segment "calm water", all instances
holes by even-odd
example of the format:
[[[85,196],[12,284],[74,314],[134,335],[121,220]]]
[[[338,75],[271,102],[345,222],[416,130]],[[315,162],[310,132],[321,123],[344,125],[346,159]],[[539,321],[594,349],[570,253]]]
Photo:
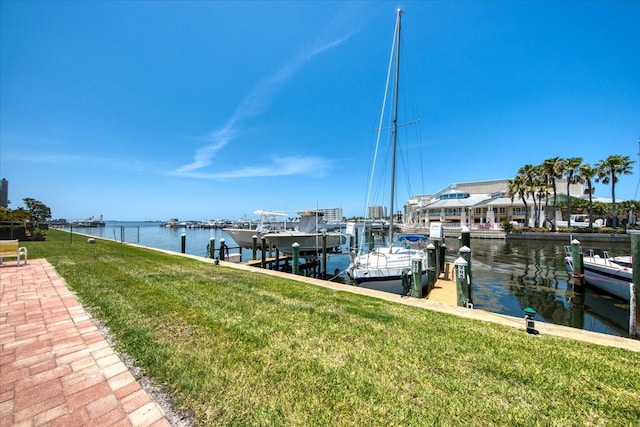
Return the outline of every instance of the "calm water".
[[[471,239],[473,277],[472,296],[475,308],[517,317],[524,317],[523,308],[533,307],[537,312],[536,320],[615,335],[628,337],[629,304],[587,287],[581,291],[574,291],[564,264],[564,244],[548,242],[487,240]],[[155,223],[109,222],[102,228],[73,229],[79,232],[109,239],[180,252],[182,234],[186,235],[186,253],[206,257],[210,237],[215,238],[217,248],[222,237],[229,246],[235,246],[233,240],[221,229],[167,229]],[[348,256],[344,254],[328,255],[327,272],[342,271],[348,266]],[[622,255],[628,253],[629,245],[598,244],[600,248],[608,250],[611,255]],[[453,262],[458,256],[458,241],[447,242],[447,261]],[[243,260],[251,259],[251,251],[243,250]]]

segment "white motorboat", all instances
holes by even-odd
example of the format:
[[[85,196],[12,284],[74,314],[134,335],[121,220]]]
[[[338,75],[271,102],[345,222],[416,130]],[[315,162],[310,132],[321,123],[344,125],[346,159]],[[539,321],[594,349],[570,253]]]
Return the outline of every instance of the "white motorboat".
[[[584,252],[582,257],[583,271],[575,273],[584,274],[585,282],[594,287],[626,301],[630,301],[630,284],[633,280],[633,273],[631,256],[626,256],[610,257],[607,251],[596,249],[591,249]],[[565,263],[569,272],[574,272],[573,260],[571,254],[571,246],[565,246]]]
[[[178,228],[180,225],[179,219],[173,218],[165,222],[163,225],[166,228]]]
[[[270,227],[269,220],[279,217],[287,217],[287,213],[258,210],[253,213],[260,216],[260,219],[254,228],[252,227],[248,228],[222,228],[236,243],[240,247],[250,249],[253,247],[253,238],[255,235],[258,239],[258,244],[260,244],[262,237],[269,233],[279,232]]]
[[[339,252],[342,245],[346,243],[346,237],[340,232],[330,231],[326,231],[326,224],[323,219],[324,213],[312,210],[297,212],[301,217],[296,230],[287,230],[265,234],[264,237],[281,251],[286,254],[291,254],[293,251],[293,243],[299,244],[299,251],[300,255],[306,255],[319,254],[323,249],[323,239],[326,239],[326,248],[327,252]]]
[[[392,132],[392,150],[390,206],[389,237],[389,246],[376,248],[365,254],[361,247],[356,254],[352,254],[352,258],[347,269],[348,276],[358,285],[371,285],[390,292],[399,292],[403,290],[403,275],[406,279],[407,273],[411,267],[412,261],[417,259],[422,261],[422,287],[427,286],[428,282],[427,272],[426,251],[419,249],[412,249],[402,246],[394,246],[393,232],[394,227],[393,223],[396,157],[398,114],[399,62],[400,56],[400,35],[402,10],[398,8],[394,40],[394,49],[391,54],[396,56],[394,62],[395,67],[394,86],[394,112]],[[384,106],[382,115],[384,117]]]
[[[596,219],[590,223],[590,219],[589,215],[583,214],[575,214],[571,215],[568,221],[562,220],[556,220],[556,227],[561,228],[566,228],[570,226],[574,228],[586,228],[590,227],[590,225],[594,228],[598,228],[603,226],[603,222],[602,219]]]

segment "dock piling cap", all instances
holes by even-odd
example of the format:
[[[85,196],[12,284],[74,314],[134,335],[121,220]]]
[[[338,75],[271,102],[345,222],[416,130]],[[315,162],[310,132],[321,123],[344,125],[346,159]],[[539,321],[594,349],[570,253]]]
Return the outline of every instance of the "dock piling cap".
[[[537,311],[530,307],[528,307],[524,309],[525,314],[531,316],[535,316],[536,312]]]

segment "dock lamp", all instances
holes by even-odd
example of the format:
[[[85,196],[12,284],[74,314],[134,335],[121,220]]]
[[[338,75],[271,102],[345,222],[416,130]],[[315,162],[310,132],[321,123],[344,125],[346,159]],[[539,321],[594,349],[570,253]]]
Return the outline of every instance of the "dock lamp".
[[[536,335],[539,333],[535,328],[535,323],[534,318],[536,314],[536,312],[533,308],[529,307],[528,307],[524,309],[525,314],[524,318],[525,320],[525,324],[527,333]]]

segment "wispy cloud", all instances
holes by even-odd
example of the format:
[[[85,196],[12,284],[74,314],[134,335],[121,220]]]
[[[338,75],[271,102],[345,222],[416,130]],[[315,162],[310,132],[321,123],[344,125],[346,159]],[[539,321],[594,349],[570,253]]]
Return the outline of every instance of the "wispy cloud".
[[[47,164],[63,166],[88,166],[107,167],[117,170],[139,172],[152,172],[157,173],[166,169],[166,165],[156,164],[132,158],[121,158],[90,155],[66,154],[54,154],[40,153],[36,156],[24,153],[8,152],[3,152],[3,159],[36,164]]]
[[[227,171],[209,172],[197,170],[188,171],[180,173],[180,176],[204,179],[217,179],[222,180],[236,178],[265,177],[300,175],[300,174],[321,177],[325,176],[327,172],[333,165],[333,161],[325,158],[310,156],[284,156],[271,159],[270,163],[258,166],[248,166]]]
[[[209,143],[196,151],[193,161],[176,169],[172,174],[187,177],[210,179],[220,179],[244,177],[273,176],[282,176],[300,174],[314,174],[325,170],[331,162],[314,157],[285,157],[274,159],[273,164],[260,167],[242,167],[233,171],[221,172],[207,172],[202,170],[212,165],[215,155],[241,134],[244,122],[260,115],[265,111],[279,88],[283,85],[309,61],[318,55],[342,44],[355,32],[353,31],[336,36],[330,36],[336,24],[328,26],[315,43],[297,54],[275,73],[261,80],[251,92],[247,94],[226,123],[205,137]],[[294,160],[293,164],[286,164],[285,159]]]

